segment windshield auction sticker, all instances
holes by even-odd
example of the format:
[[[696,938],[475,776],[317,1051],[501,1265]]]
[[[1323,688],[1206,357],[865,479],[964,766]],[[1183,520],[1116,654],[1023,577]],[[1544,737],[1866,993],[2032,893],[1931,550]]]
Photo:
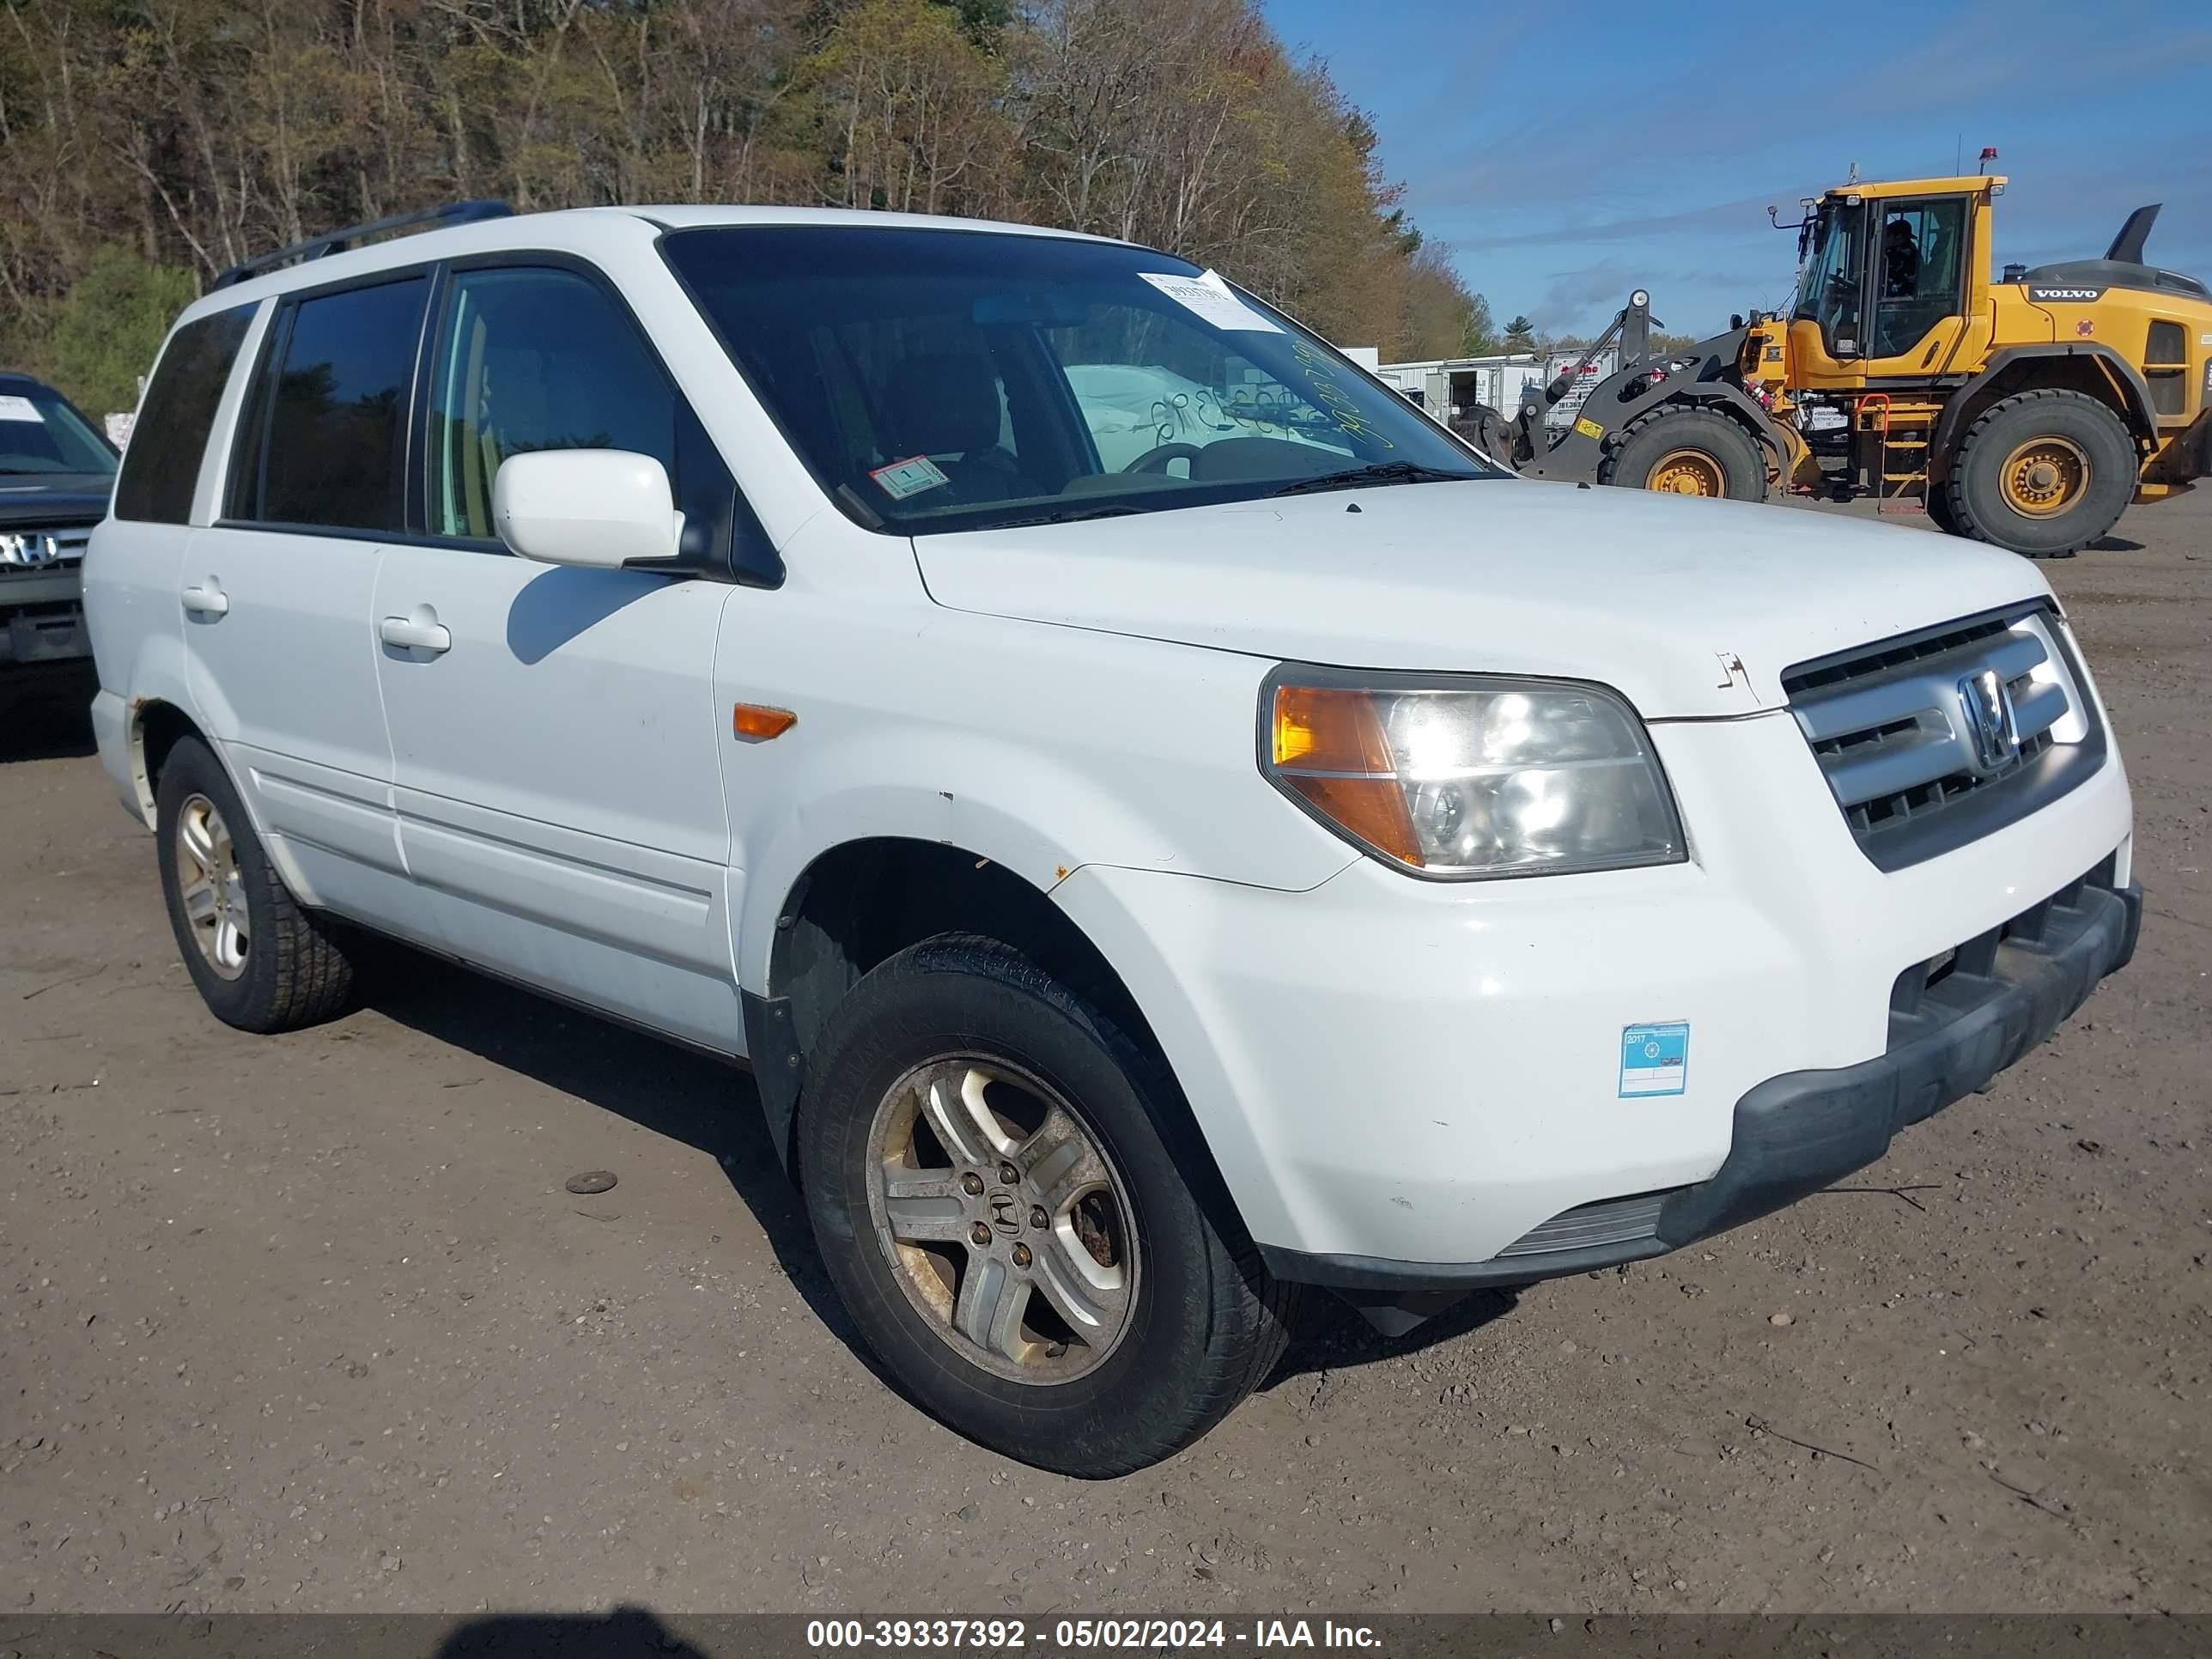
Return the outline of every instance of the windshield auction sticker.
[[[43,424],[44,417],[35,404],[27,398],[18,395],[0,395],[0,421],[36,423]]]
[[[1226,331],[1280,333],[1277,325],[1244,304],[1217,273],[1210,270],[1195,278],[1163,273],[1136,273],[1142,279],[1216,328]]]
[[[950,479],[927,455],[917,455],[872,470],[869,475],[894,500],[903,500],[931,489],[945,485]]]

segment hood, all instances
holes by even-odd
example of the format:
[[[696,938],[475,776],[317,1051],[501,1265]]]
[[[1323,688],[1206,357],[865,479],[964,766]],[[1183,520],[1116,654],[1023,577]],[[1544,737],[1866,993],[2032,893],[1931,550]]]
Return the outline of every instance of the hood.
[[[98,523],[106,514],[114,480],[101,474],[0,474],[0,529],[64,527]]]
[[[1734,716],[1784,706],[1780,677],[1791,665],[1960,617],[2047,596],[2049,586],[2027,560],[1976,543],[1771,506],[1503,480],[1367,489],[1075,523],[915,538],[916,557],[932,599],[963,611],[1170,641],[1273,659],[1379,670],[1486,672],[1594,680],[1617,688],[1648,718]]]

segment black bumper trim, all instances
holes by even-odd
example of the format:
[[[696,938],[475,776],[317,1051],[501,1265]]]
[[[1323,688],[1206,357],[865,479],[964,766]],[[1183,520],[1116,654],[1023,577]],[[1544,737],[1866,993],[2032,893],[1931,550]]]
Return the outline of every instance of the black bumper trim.
[[[1897,1133],[1984,1085],[2052,1034],[2104,978],[2128,964],[2142,926],[2142,889],[2078,884],[2028,914],[2038,918],[2032,933],[2002,938],[1970,971],[1962,966],[1938,983],[1945,1018],[1901,1018],[1885,1054],[1850,1067],[1784,1073],[1754,1086],[1736,1103],[1729,1155],[1711,1179],[1675,1190],[1663,1203],[1654,1237],[1470,1263],[1420,1262],[1259,1247],[1268,1270],[1279,1278],[1356,1293],[1393,1295],[1523,1285],[1654,1257],[1765,1216],[1880,1159]]]

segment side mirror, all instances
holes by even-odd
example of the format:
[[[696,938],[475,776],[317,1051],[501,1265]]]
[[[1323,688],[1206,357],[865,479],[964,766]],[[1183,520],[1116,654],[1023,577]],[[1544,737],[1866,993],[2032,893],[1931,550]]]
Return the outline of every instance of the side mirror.
[[[675,508],[666,469],[654,458],[617,450],[569,449],[527,453],[507,459],[498,470],[493,487],[494,520],[501,541],[520,556],[543,562],[592,568],[613,568],[671,560],[678,556],[684,518]]]

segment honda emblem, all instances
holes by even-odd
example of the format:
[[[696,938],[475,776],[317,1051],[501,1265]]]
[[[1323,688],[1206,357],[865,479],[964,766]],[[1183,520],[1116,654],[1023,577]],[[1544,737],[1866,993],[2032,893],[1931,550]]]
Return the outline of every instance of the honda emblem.
[[[1967,726],[1973,745],[1977,763],[1984,773],[1997,771],[2017,759],[2020,745],[2014,707],[2004,679],[1995,668],[1985,668],[1963,678],[1957,683]]]

